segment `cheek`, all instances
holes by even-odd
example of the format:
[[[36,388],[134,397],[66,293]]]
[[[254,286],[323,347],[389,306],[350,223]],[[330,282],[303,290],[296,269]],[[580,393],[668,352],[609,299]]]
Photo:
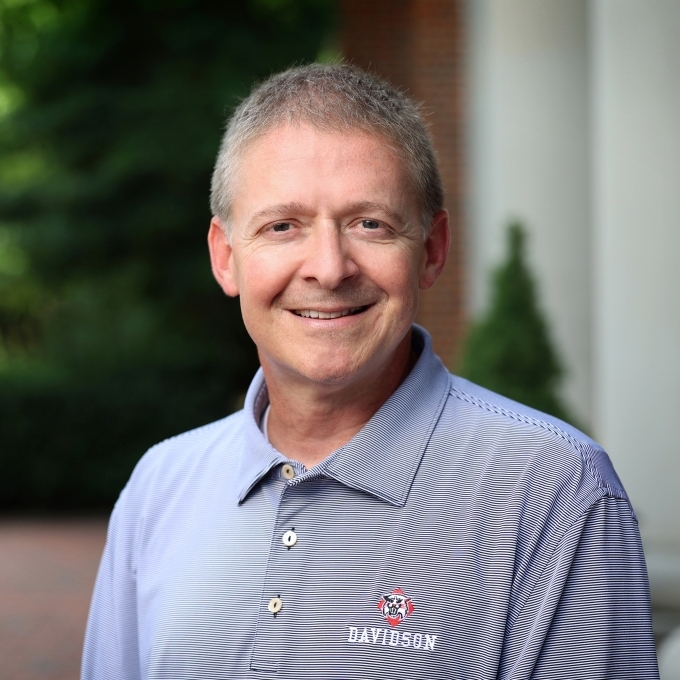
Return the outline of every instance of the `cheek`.
[[[256,345],[265,345],[270,332],[272,302],[281,291],[285,285],[275,268],[265,258],[254,257],[244,262],[240,272],[240,303],[242,319],[247,330]]]
[[[418,291],[418,262],[414,255],[409,249],[396,247],[395,251],[375,254],[369,261],[374,281],[393,298],[400,299],[406,299],[417,297]]]
[[[248,258],[239,269],[239,281],[242,306],[244,313],[251,307],[255,308],[268,306],[275,297],[282,292],[289,278],[281,258],[268,257],[258,253]],[[245,303],[247,308],[243,309]]]

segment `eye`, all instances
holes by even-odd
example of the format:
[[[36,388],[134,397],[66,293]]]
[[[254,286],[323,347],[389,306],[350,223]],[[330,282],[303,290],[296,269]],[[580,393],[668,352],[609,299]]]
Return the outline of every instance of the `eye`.
[[[289,231],[292,225],[288,222],[280,222],[273,225],[272,226],[272,231],[279,233]]]
[[[380,221],[370,219],[366,219],[361,221],[361,225],[366,229],[373,230],[379,229],[381,225]]]

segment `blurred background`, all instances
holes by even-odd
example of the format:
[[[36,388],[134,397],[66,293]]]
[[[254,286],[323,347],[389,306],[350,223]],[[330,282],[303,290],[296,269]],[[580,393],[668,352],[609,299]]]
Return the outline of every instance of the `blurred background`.
[[[422,297],[418,320],[432,332],[436,350],[452,370],[572,421],[607,448],[637,510],[650,572],[658,641],[680,624],[680,295],[680,4],[675,0],[243,0],[235,2],[169,0],[0,0],[0,679],[76,678],[89,597],[105,535],[105,518],[138,458],[151,444],[237,410],[258,361],[234,300],[226,299],[211,278],[205,242],[212,163],[229,111],[257,80],[293,64],[344,59],[378,72],[422,102],[441,161],[453,231],[452,256],[438,285]]]

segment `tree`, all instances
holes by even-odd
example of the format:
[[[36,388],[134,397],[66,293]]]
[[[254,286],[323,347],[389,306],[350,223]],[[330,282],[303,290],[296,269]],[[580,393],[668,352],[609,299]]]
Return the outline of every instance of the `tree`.
[[[563,372],[559,359],[552,345],[547,324],[538,305],[536,285],[526,262],[525,247],[526,235],[520,223],[513,223],[507,228],[508,252],[506,261],[497,268],[493,274],[491,303],[485,316],[472,326],[465,344],[460,369],[461,375],[478,384],[527,405],[565,420],[569,420],[569,414],[562,404],[557,391]]]
[[[334,24],[332,0],[203,0],[0,0],[0,460],[6,472],[0,485],[0,506],[76,507],[111,504],[140,454],[155,441],[228,414],[257,368],[256,353],[242,325],[237,300],[227,300],[211,278],[206,246],[209,179],[227,112],[256,80],[296,63],[314,60]]]

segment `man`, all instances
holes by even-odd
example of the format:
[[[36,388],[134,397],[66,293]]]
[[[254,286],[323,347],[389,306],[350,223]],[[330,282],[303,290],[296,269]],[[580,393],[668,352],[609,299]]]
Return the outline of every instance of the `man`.
[[[244,322],[258,349],[262,368],[253,380],[242,412],[155,446],[140,462],[114,510],[87,626],[83,679],[186,678],[384,679],[656,678],[656,670],[645,568],[636,522],[627,497],[604,452],[594,442],[567,425],[450,375],[432,351],[428,334],[414,325],[419,290],[432,286],[444,265],[450,239],[436,159],[418,111],[410,101],[376,78],[351,67],[311,65],[279,74],[257,88],[238,108],[226,132],[214,173],[209,243],[214,276],[227,295],[240,297]]]

